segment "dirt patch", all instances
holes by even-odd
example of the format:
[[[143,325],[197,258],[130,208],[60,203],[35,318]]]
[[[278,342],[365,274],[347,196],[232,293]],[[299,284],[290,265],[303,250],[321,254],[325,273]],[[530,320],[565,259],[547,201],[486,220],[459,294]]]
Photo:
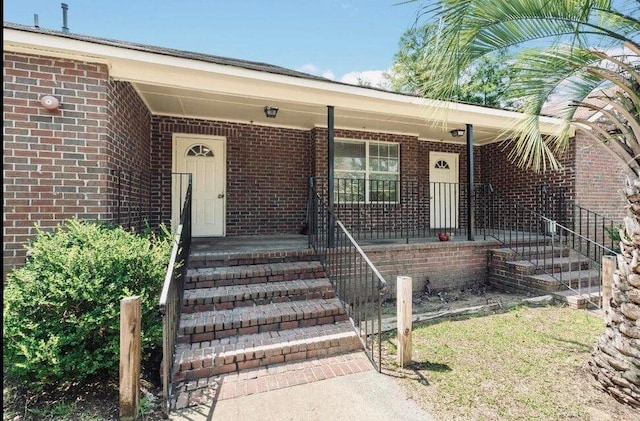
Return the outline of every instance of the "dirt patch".
[[[34,421],[39,420],[74,421],[113,421],[118,420],[119,412],[119,391],[117,380],[106,380],[102,377],[80,383],[76,383],[57,388],[49,389],[41,393],[35,393],[24,387],[18,387],[5,378],[3,380],[3,421]],[[159,384],[155,384],[143,379],[141,383],[141,405],[139,421],[153,421],[165,419],[162,410],[162,391]]]
[[[534,297],[534,294],[520,293],[511,293],[495,289],[489,286],[480,286],[482,287],[464,289],[455,291],[431,291],[427,289],[421,294],[416,297],[415,293],[412,302],[412,313],[417,314],[436,313],[488,305],[499,308],[506,308],[521,304],[523,300]],[[397,312],[397,305],[396,300],[388,298],[382,303],[382,311],[383,317],[391,315],[395,316]]]

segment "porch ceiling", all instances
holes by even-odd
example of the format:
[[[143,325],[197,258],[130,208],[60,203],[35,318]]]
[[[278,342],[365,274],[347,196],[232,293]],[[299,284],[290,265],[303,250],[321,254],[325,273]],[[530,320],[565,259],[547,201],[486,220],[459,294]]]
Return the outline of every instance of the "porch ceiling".
[[[150,110],[155,115],[164,115],[211,120],[221,120],[262,125],[303,129],[327,126],[327,105],[308,103],[292,99],[275,99],[262,96],[237,95],[204,91],[134,82],[134,86]],[[335,128],[415,135],[422,139],[459,143],[465,143],[465,137],[453,138],[448,131],[454,128],[465,128],[465,122],[452,118],[446,123],[442,122],[436,123],[428,121],[426,115],[428,111],[424,110],[424,116],[401,115],[335,106]],[[500,135],[501,130],[474,124],[474,135],[476,144],[485,144],[495,141]],[[264,111],[266,105],[280,108],[276,118],[266,118]]]
[[[475,144],[483,144],[499,140],[506,130],[524,116],[518,113],[469,105],[430,100],[376,89],[345,84],[262,63],[257,63],[86,36],[5,23],[3,31],[3,49],[9,51],[51,56],[105,64],[112,79],[131,83],[153,114],[212,120],[220,120],[272,126],[308,129],[327,126],[327,105],[335,106],[335,128],[414,135],[426,140],[466,143],[465,137],[453,138],[448,131],[455,128],[465,128],[465,124],[473,124]],[[544,117],[541,121],[542,133],[555,134],[560,128],[560,120]],[[266,105],[280,108],[276,119],[269,119],[263,114]]]

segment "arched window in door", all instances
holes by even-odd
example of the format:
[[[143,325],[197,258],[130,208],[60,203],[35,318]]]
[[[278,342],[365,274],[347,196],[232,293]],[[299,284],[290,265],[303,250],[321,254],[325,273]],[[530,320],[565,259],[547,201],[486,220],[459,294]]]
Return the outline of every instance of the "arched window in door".
[[[213,151],[207,146],[201,144],[197,144],[188,149],[185,156],[200,157],[214,157]]]
[[[438,169],[450,169],[450,167],[448,163],[444,160],[438,160],[435,164],[435,168]]]

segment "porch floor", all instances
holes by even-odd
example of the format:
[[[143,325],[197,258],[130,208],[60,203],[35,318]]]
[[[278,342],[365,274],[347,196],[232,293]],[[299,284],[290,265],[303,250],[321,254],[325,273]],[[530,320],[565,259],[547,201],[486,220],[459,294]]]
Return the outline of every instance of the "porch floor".
[[[221,237],[193,237],[191,247],[192,253],[243,253],[256,252],[268,250],[300,250],[309,248],[307,236],[298,234],[277,234],[275,235],[256,235]],[[416,238],[412,237],[407,241],[408,238],[357,239],[359,246],[393,245],[435,243],[448,244],[446,243],[467,241],[466,235],[453,237],[449,242],[440,242],[437,237],[420,237]],[[488,242],[496,243],[495,238],[488,238],[485,241],[483,235],[477,235],[475,242],[479,243]]]

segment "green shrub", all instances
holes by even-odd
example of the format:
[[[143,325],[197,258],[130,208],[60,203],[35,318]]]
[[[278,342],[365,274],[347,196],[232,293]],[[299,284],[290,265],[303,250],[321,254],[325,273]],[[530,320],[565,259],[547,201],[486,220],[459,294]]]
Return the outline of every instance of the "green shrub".
[[[171,248],[171,238],[165,228],[158,236],[151,233],[137,235],[115,226],[71,220],[50,233],[39,231],[37,237],[28,247],[28,257],[25,266],[9,273],[4,291],[4,337],[3,346],[5,374],[19,383],[28,383],[31,388],[82,380],[97,374],[117,375],[119,368],[119,307],[121,298],[137,295],[142,299],[142,344],[144,352],[161,344],[162,326],[157,307]]]

